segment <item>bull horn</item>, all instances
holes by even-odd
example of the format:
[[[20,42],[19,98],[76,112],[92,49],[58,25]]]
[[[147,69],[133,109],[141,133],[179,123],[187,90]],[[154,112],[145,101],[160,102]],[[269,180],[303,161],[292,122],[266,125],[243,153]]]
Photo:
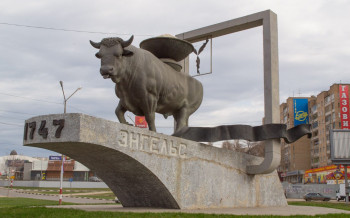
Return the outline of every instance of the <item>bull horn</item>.
[[[129,40],[125,41],[123,40],[120,42],[123,48],[129,46],[132,42],[134,38],[134,36],[132,35]]]
[[[101,42],[100,44],[100,42],[98,43],[94,42],[90,40],[90,43],[94,48],[99,49],[100,49]]]

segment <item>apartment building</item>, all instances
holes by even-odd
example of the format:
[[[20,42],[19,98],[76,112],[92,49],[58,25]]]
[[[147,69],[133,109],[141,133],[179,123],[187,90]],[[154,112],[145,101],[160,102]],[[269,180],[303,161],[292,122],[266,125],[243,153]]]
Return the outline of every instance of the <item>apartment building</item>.
[[[281,154],[281,164],[278,170],[285,176],[285,180],[292,182],[301,182],[301,175],[305,170],[328,166],[332,164],[330,158],[330,152],[329,129],[343,129],[348,128],[349,122],[349,84],[333,84],[327,91],[323,91],[316,96],[306,97],[290,97],[285,101],[287,102],[280,105],[280,122],[286,124],[288,129],[298,125],[295,123],[297,115],[295,109],[295,105],[296,99],[307,99],[307,107],[308,123],[310,123],[312,128],[312,137],[310,140],[305,136],[291,144],[286,144],[282,139]]]
[[[311,158],[310,151],[310,146],[311,140],[306,136],[304,136],[298,140],[294,143],[288,144],[283,140],[281,142],[281,163],[278,171],[283,173],[283,177],[288,181],[297,183],[302,182],[304,171],[310,169]],[[302,114],[304,115],[303,120],[305,117],[304,123],[309,123],[308,118],[308,108],[307,104],[310,98],[304,97],[290,97],[285,101],[287,102],[280,105],[280,117],[281,123],[286,124],[288,129],[298,125],[295,119],[295,115],[299,115],[295,111],[295,106],[296,102],[302,101],[306,102],[306,111]]]
[[[315,168],[327,166],[332,164],[330,158],[330,152],[329,129],[342,129],[341,116],[341,105],[340,98],[341,100],[340,86],[348,87],[349,84],[333,84],[328,91],[324,91],[319,94],[310,101],[310,122],[312,125],[311,153],[311,168]],[[348,90],[346,94],[347,98],[347,103],[349,100]],[[347,105],[347,112],[349,109],[349,105]]]

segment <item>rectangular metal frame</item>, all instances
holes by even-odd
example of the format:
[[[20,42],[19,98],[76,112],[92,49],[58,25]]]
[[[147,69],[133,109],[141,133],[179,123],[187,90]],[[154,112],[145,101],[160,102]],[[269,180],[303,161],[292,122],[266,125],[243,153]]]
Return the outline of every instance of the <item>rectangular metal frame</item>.
[[[278,44],[277,15],[270,10],[268,10],[212,25],[176,35],[176,37],[188,41],[192,43],[204,40],[208,38],[214,38],[233,33],[261,26],[263,27],[263,55],[264,77],[264,111],[265,115],[264,124],[276,123],[280,123],[279,102],[279,77]],[[281,156],[280,149],[280,140],[277,139],[265,141],[265,160],[259,165],[253,165],[247,166],[247,173],[252,174],[256,174],[269,173],[276,169],[280,163]],[[189,65],[188,56],[181,64],[182,64],[184,70],[188,75]]]
[[[350,136],[350,130],[348,129],[331,129],[330,132],[329,137],[330,135],[330,147],[331,161],[336,164],[350,164],[350,154],[348,158],[336,158],[334,153],[335,153],[334,137],[334,133],[337,132],[348,132]],[[350,147],[350,144],[349,145]],[[350,151],[350,148],[349,149]]]

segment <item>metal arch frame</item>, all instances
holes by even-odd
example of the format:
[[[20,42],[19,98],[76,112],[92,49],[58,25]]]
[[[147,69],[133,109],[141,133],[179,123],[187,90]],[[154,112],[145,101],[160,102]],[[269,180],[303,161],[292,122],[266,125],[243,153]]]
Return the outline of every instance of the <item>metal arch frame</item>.
[[[186,40],[192,43],[200,41],[209,37],[213,38],[261,26],[263,27],[263,42],[264,88],[264,124],[276,123],[280,123],[279,116],[279,72],[278,49],[278,40],[277,15],[270,10],[264,11],[227,21],[176,35],[176,37]],[[281,156],[280,141],[279,139],[265,140],[265,155],[264,159],[260,165],[248,165],[246,169],[248,174],[264,174],[273,172],[280,165]],[[181,63],[184,67],[184,71],[188,73],[189,66],[188,57]]]

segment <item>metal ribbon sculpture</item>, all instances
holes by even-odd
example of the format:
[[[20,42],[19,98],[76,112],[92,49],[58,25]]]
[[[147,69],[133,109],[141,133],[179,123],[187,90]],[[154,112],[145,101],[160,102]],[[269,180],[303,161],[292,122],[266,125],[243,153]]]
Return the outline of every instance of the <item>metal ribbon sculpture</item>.
[[[270,139],[278,139],[282,138],[288,143],[292,143],[294,142],[306,134],[310,139],[311,135],[311,124],[302,124],[287,130],[287,126],[284,124],[265,124],[267,125],[257,126],[253,127],[248,125],[226,125],[214,127],[185,127],[174,133],[173,136],[180,137],[182,138],[199,142],[213,142],[225,140],[240,139],[251,141],[262,141]]]

